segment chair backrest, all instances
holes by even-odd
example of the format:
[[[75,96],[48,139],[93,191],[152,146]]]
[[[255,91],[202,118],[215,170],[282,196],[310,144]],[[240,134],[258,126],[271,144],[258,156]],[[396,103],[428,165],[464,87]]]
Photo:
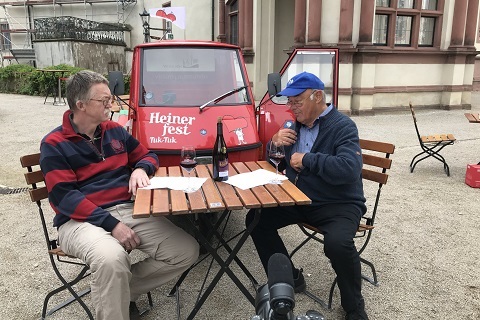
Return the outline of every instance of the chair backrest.
[[[395,148],[394,144],[382,142],[362,139],[360,139],[360,145],[362,149],[363,166],[362,171],[362,177],[364,181],[369,181],[377,183],[378,185],[376,192],[375,203],[369,219],[371,220],[371,225],[373,225],[381,193],[382,186],[386,184],[388,180],[388,175],[387,170],[391,168],[392,160],[389,156],[394,153]]]
[[[409,103],[409,107],[413,118],[414,124],[416,130],[417,136],[420,142],[421,142],[421,138],[418,127],[415,112],[411,103]]]
[[[30,187],[29,192],[30,197],[32,202],[36,203],[38,207],[44,233],[47,244],[48,250],[56,249],[57,245],[55,239],[51,239],[48,230],[45,220],[44,213],[42,207],[41,200],[48,199],[48,191],[45,185],[44,178],[43,174],[40,169],[40,153],[26,155],[21,157],[20,160],[22,167],[27,169],[27,172],[24,174],[26,182]]]

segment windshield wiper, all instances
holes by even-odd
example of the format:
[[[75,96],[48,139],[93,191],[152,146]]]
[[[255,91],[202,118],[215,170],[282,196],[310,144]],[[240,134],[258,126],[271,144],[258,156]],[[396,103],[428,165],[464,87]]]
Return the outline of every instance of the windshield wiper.
[[[227,92],[205,103],[199,107],[201,113],[205,107],[212,103],[216,103],[215,104],[227,97],[228,97],[233,94],[247,88],[247,86],[243,86],[238,88],[237,88]]]

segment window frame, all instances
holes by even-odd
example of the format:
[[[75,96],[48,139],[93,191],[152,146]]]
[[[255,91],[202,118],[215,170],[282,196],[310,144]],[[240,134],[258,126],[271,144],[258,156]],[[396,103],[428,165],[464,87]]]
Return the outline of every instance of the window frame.
[[[5,31],[10,29],[9,23],[7,22],[1,22],[0,25],[0,29],[3,30],[4,30],[0,36],[0,51],[7,51],[11,49],[12,47],[11,37],[11,33],[9,31]]]
[[[226,42],[230,44],[239,45],[239,18],[240,14],[239,9],[239,1],[241,0],[230,0],[226,2],[226,8],[225,13],[227,18],[226,31]],[[237,20],[236,26],[236,30],[232,30],[232,17],[235,16]],[[235,35],[236,39],[236,43],[232,41],[232,37]],[[235,4],[237,6],[236,10],[232,10],[232,8]]]
[[[386,38],[387,39],[386,44],[378,43],[374,42],[377,37],[375,35],[375,28],[372,37],[372,44],[379,47],[398,48],[431,48],[440,49],[441,39],[441,28],[444,12],[443,14],[445,0],[437,0],[437,10],[422,9],[422,4],[423,0],[413,0],[413,8],[398,8],[399,0],[390,0],[390,7],[375,6],[375,20],[378,15],[388,15],[387,31]],[[397,16],[408,16],[412,17],[411,30],[410,44],[395,44],[396,36]],[[420,30],[420,21],[422,17],[434,18],[433,39],[432,44],[419,44]]]

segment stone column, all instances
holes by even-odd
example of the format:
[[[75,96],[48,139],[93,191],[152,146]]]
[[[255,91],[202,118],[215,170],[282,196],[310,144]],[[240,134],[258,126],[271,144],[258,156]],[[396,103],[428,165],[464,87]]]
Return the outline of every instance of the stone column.
[[[226,42],[225,23],[225,0],[219,0],[218,3],[219,13],[218,24],[219,30],[217,38],[218,41],[221,42],[225,43]]]
[[[322,0],[310,0],[309,4],[308,19],[308,27],[307,44],[314,45],[320,45],[321,25],[322,4]]]
[[[244,47],[245,43],[244,39],[245,35],[245,22],[244,24],[245,18],[244,20],[245,12],[245,1],[243,0],[239,0],[238,3],[238,45],[242,48]]]
[[[294,46],[298,47],[305,45],[306,23],[306,0],[295,0],[295,4],[294,25]]]
[[[362,46],[367,45],[372,45],[372,38],[375,7],[375,0],[362,0],[361,3],[360,29],[359,32],[359,41],[358,45]]]
[[[346,0],[341,0],[340,16],[339,31],[339,43],[350,44],[352,43],[353,24],[354,6],[354,1]]]
[[[479,0],[469,0],[468,3],[468,10],[466,20],[465,34],[464,41],[464,45],[472,47],[475,43],[477,30],[476,29],[478,14]]]
[[[463,46],[463,42],[465,33],[465,27],[467,11],[467,0],[456,0],[454,7],[454,12],[452,24],[452,29],[450,47],[454,47]],[[476,14],[479,12],[475,13]]]
[[[245,4],[244,7],[244,11],[245,13],[243,17],[244,17],[244,47],[243,47],[245,51],[253,51],[253,0],[244,0]]]

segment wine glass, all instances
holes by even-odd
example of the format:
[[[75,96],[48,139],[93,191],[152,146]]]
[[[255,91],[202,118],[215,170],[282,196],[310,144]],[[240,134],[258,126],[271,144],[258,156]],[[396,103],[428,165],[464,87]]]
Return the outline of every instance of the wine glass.
[[[188,180],[190,180],[190,175],[191,171],[195,168],[197,164],[196,157],[196,152],[194,147],[192,146],[183,146],[181,152],[181,158],[180,165],[188,174]],[[189,193],[197,191],[192,187],[190,181],[187,182],[188,186],[184,191],[184,192]]]
[[[275,164],[276,168],[276,174],[275,178],[269,183],[276,184],[281,184],[282,182],[279,178],[280,176],[278,172],[278,166],[281,161],[285,156],[285,150],[283,144],[278,144],[278,145],[273,142],[271,142],[269,146],[269,148],[268,152],[270,160]]]

